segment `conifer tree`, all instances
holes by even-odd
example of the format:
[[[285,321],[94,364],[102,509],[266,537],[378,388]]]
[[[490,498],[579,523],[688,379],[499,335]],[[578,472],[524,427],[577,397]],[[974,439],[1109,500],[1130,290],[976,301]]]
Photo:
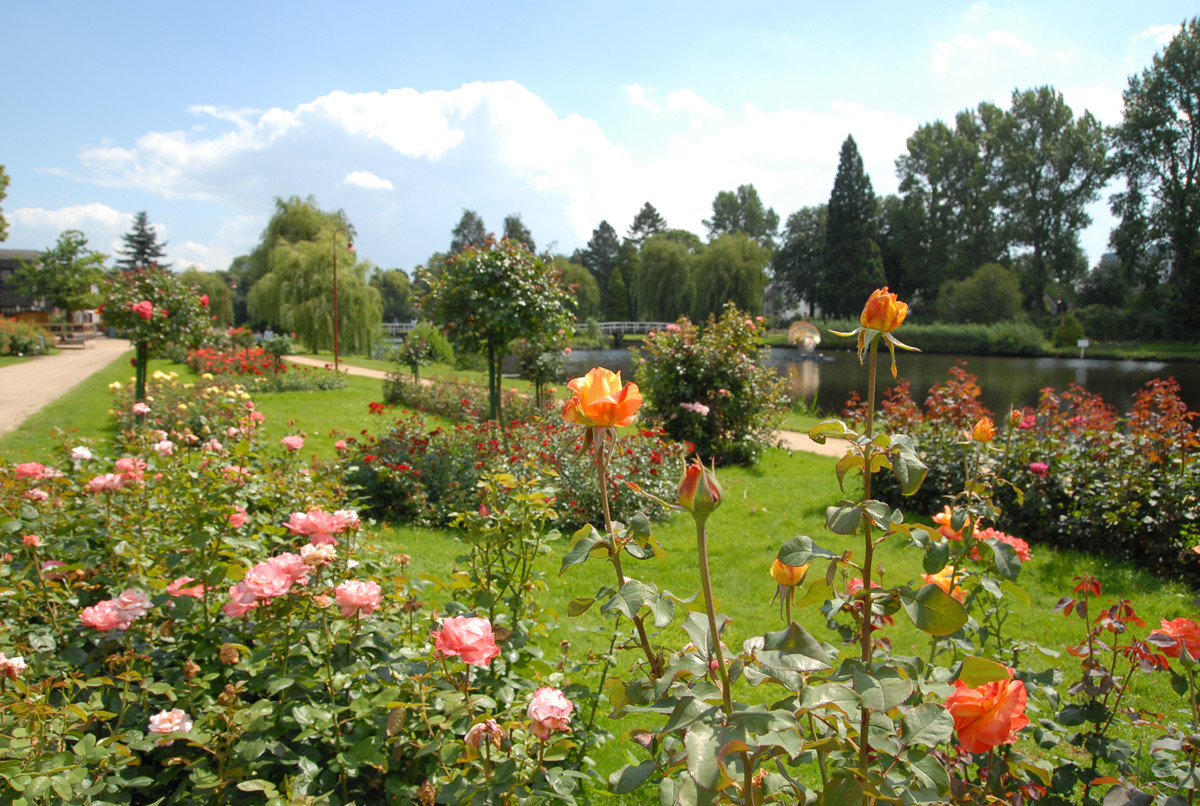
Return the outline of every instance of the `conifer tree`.
[[[875,196],[853,137],[848,136],[841,149],[839,165],[827,210],[824,256],[825,276],[818,293],[823,314],[830,316],[849,316],[857,313],[861,307],[861,300],[866,298],[876,289],[886,284],[879,248],[875,240]]]
[[[118,269],[125,270],[141,269],[156,265],[164,269],[170,268],[171,264],[162,260],[165,255],[166,242],[158,243],[157,233],[152,229],[146,211],[136,214],[131,232],[122,236],[124,245],[118,254],[116,265]]]

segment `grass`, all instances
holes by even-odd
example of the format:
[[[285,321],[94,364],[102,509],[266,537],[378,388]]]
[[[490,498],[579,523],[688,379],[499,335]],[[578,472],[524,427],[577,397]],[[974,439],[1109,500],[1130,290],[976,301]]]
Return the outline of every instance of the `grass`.
[[[830,458],[770,449],[756,468],[725,468],[719,473],[727,498],[710,522],[710,543],[715,593],[731,622],[725,642],[735,653],[745,639],[782,626],[777,607],[769,603],[775,587],[767,572],[779,546],[793,535],[807,534],[832,551],[861,553],[861,540],[831,534],[824,526],[824,509],[841,498]],[[1196,613],[1194,592],[1178,583],[1158,578],[1135,567],[1099,557],[1034,544],[1034,560],[1024,568],[1020,581],[1030,598],[1029,605],[1011,600],[1013,633],[1057,651],[1083,638],[1082,622],[1053,613],[1054,602],[1071,591],[1073,577],[1086,573],[1099,577],[1105,585],[1103,601],[1130,598],[1149,627],[1133,631],[1140,637],[1163,620]],[[334,439],[382,427],[390,419],[367,414],[367,403],[380,398],[380,380],[350,377],[346,390],[257,395],[269,441],[300,430],[308,434],[304,454],[331,459]],[[59,443],[50,433],[57,427],[84,439],[103,440],[113,437],[109,383],[130,378],[127,361],[119,359],[29,419],[19,430],[0,438],[0,455],[11,462],[43,458]],[[595,607],[576,619],[565,615],[572,599],[592,596],[613,572],[596,559],[559,577],[558,568],[570,538],[565,536],[538,563],[547,585],[541,600],[552,638],[547,647],[569,639],[575,656],[607,650],[611,629]],[[689,518],[678,516],[655,526],[655,535],[667,552],[665,561],[627,562],[625,573],[687,597],[700,589],[694,552],[694,530]],[[411,554],[413,575],[448,580],[464,547],[451,531],[385,524],[376,531],[387,550]],[[886,585],[919,579],[921,554],[897,540],[882,544],[876,556]],[[1171,712],[1178,703],[1165,675],[1134,675],[1132,701],[1159,712]],[[896,630],[891,631],[897,655],[927,655],[930,643],[898,613]],[[624,763],[627,743],[617,740],[600,749],[596,757],[602,776]],[[795,612],[798,621],[822,640],[837,641],[814,606]],[[1059,659],[1027,654],[1029,665],[1063,667],[1069,681],[1078,677],[1078,661],[1063,653]],[[784,423],[790,430],[807,431],[818,418],[793,412]],[[685,643],[677,622],[657,636],[673,646]],[[637,723],[602,719],[600,723],[619,737]],[[749,700],[772,696],[772,692],[738,685],[737,696]],[[173,369],[185,380],[192,376],[186,367],[156,362],[151,369]],[[432,604],[449,598],[449,591],[432,589],[425,596]],[[622,653],[619,672],[627,672],[634,653]]]
[[[25,362],[31,360],[35,356],[20,356],[7,355],[3,356],[0,356],[0,368],[11,365]]]

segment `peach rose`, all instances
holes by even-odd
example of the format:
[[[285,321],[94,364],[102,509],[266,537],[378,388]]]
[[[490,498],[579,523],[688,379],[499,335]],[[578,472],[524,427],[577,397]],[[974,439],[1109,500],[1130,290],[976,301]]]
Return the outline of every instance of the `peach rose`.
[[[176,733],[187,733],[192,729],[193,721],[187,713],[177,708],[169,711],[162,711],[150,717],[149,722],[149,733],[162,735]],[[173,740],[158,739],[155,744],[159,746],[169,746],[173,744]]]
[[[467,664],[483,667],[488,666],[491,660],[499,654],[500,650],[495,641],[492,625],[485,617],[449,617],[442,620],[438,631],[434,633],[435,652],[441,657],[459,657]]]
[[[899,301],[896,294],[889,292],[886,286],[873,292],[865,305],[860,317],[860,323],[862,327],[890,333],[900,326],[905,320],[908,310],[907,304]]]
[[[117,608],[116,602],[110,599],[102,601],[93,606],[84,608],[80,615],[81,622],[88,627],[103,632],[114,630],[126,630],[129,626],[129,621],[122,618]]]
[[[349,618],[355,616],[361,617],[373,613],[379,606],[382,600],[380,585],[373,581],[348,580],[337,586],[335,590],[337,604],[343,617]]]
[[[637,385],[631,382],[622,386],[620,371],[615,373],[603,368],[594,368],[585,376],[571,380],[567,385],[575,393],[562,410],[562,419],[567,422],[590,427],[612,427],[629,425],[642,402],[642,397]]]
[[[531,722],[531,729],[535,736],[544,741],[548,739],[552,731],[570,732],[570,719],[574,709],[573,703],[559,690],[551,687],[543,687],[536,690],[528,707],[527,714]]]

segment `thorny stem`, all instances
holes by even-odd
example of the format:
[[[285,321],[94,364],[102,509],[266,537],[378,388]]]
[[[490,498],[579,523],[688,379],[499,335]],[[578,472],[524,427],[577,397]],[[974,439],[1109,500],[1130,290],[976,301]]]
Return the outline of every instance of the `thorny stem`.
[[[863,609],[861,649],[861,660],[864,666],[864,672],[869,674],[872,654],[872,595],[871,591],[873,552],[874,547],[871,535],[871,520],[864,512],[862,518],[864,533],[863,588],[862,595]],[[871,459],[874,415],[875,411],[878,338],[871,341],[868,371],[868,396],[865,432],[867,443],[864,449],[863,488],[863,501],[871,500]],[[859,771],[864,781],[867,776],[870,752],[869,732],[870,728],[870,711],[863,707],[860,723]]]
[[[605,520],[605,533],[611,541],[610,552],[617,578],[617,590],[626,583],[620,558],[621,548],[613,529],[608,493],[607,462],[607,455],[605,451],[605,433],[608,429],[598,428],[593,431],[593,438],[599,432],[599,440],[593,439],[593,449],[596,453],[596,460],[603,512]],[[650,665],[654,679],[661,677],[662,672],[658,658],[652,650],[642,617],[635,613],[632,619],[637,631],[640,645]]]

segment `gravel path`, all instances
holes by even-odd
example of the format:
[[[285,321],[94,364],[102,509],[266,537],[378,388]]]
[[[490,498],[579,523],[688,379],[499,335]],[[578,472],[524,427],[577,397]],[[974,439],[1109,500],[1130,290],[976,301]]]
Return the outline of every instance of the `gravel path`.
[[[843,441],[837,440],[828,441],[824,444],[819,444],[810,439],[807,434],[790,431],[780,431],[776,433],[782,446],[791,450],[802,451],[840,459],[846,453],[847,445]],[[386,378],[387,373],[380,370],[363,368],[342,364],[342,370],[351,375],[381,379]],[[332,367],[331,362],[299,356],[289,356],[286,360],[294,363],[318,367]]]
[[[111,364],[131,348],[129,342],[121,339],[96,338],[85,348],[64,349],[56,355],[39,356],[29,361],[0,367],[0,435],[16,430],[30,416],[96,372]]]

